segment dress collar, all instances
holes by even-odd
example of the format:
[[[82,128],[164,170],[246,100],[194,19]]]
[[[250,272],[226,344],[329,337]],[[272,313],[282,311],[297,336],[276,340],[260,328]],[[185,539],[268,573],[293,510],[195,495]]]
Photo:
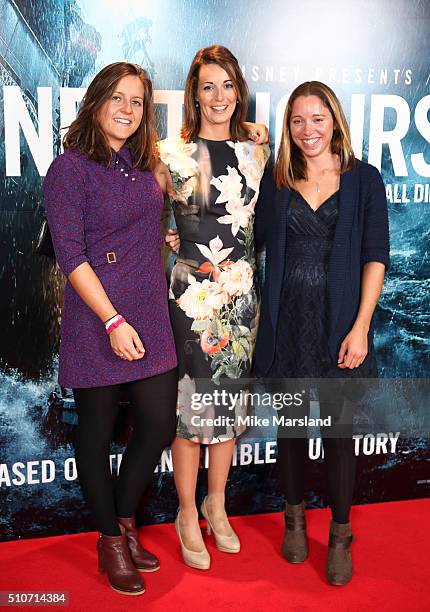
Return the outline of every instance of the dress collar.
[[[113,155],[112,160],[114,164],[117,160],[124,162],[131,168],[133,167],[133,162],[131,153],[129,147],[125,144],[121,149],[115,152],[114,150]]]

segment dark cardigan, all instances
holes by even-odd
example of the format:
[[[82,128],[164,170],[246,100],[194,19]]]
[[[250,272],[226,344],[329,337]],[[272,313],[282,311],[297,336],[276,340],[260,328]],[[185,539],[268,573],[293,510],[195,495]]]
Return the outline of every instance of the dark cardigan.
[[[339,196],[339,213],[329,265],[328,285],[330,314],[329,353],[336,364],[340,345],[356,319],[360,301],[361,275],[363,265],[367,262],[378,261],[389,267],[389,243],[387,207],[385,190],[381,175],[375,167],[358,160],[354,169],[341,174]],[[279,304],[285,269],[285,261],[287,208],[291,192],[287,187],[277,191],[274,181],[272,170],[268,169],[263,179],[256,208],[255,231],[257,250],[266,245],[265,283],[262,291],[261,314],[255,354],[255,371],[258,376],[266,375],[274,359]],[[369,346],[373,339],[373,329],[371,324],[369,334]]]

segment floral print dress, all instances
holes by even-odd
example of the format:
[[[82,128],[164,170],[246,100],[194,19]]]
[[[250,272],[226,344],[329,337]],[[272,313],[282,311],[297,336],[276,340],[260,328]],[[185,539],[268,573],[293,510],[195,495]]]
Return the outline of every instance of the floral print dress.
[[[160,142],[160,157],[169,168],[173,179],[175,194],[173,208],[181,242],[180,251],[171,274],[169,298],[171,320],[174,333],[179,365],[178,424],[177,435],[193,441],[207,444],[221,442],[238,436],[245,428],[246,403],[240,395],[240,385],[226,386],[226,382],[249,377],[258,323],[258,304],[253,221],[259,186],[269,154],[269,148],[249,142],[213,141],[200,138],[195,142],[187,143],[178,137]],[[220,401],[221,391],[225,386],[232,395]]]

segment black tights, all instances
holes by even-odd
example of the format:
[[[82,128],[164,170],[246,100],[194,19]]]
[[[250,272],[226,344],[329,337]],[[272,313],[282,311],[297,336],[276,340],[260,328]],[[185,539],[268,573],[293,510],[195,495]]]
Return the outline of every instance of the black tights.
[[[163,374],[119,385],[91,388],[81,388],[73,390],[78,417],[75,440],[75,450],[78,475],[83,494],[95,517],[98,530],[105,535],[120,535],[116,517],[134,517],[140,498],[150,481],[163,449],[170,444],[175,434],[176,420],[177,370],[175,369]],[[133,431],[123,456],[118,477],[115,483],[110,471],[109,451],[119,410],[119,399],[121,388],[125,388],[130,398],[133,420]]]
[[[348,523],[354,488],[356,465],[352,425],[352,415],[351,406],[344,402],[337,407],[320,396],[320,418],[331,416],[332,426],[328,428],[321,427],[324,449],[324,462],[328,484],[329,501],[332,512],[333,520],[339,523]],[[299,504],[303,500],[305,467],[308,460],[308,442],[306,428],[296,429],[292,432],[280,427],[278,431],[278,463],[281,476],[281,482],[289,504]],[[309,414],[309,404],[303,409],[285,414],[286,418],[303,418],[304,414]]]

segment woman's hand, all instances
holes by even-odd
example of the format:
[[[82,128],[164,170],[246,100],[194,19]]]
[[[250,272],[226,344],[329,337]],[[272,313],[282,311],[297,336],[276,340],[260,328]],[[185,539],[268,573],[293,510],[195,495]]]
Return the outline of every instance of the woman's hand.
[[[257,144],[265,144],[269,143],[269,131],[266,125],[248,122],[245,122],[245,126],[248,131],[248,135],[249,139],[254,141]]]
[[[111,346],[114,353],[123,360],[131,361],[140,359],[144,357],[145,351],[143,344],[134,328],[125,321],[109,334]]]
[[[180,245],[180,241],[179,234],[177,229],[168,229],[168,230],[165,236],[165,242],[171,251],[177,254],[179,251]]]
[[[338,367],[342,369],[353,369],[359,367],[363,362],[368,352],[368,337],[367,339],[368,330],[362,326],[354,325],[351,330],[344,339],[340,347],[338,358]]]
[[[381,292],[384,278],[385,266],[382,262],[371,261],[364,264],[362,273],[361,286],[361,296],[359,310],[354,324],[351,330],[344,339],[341,345],[338,358],[338,367],[343,369],[347,368],[352,369],[362,364],[368,352],[368,333],[372,317]]]

